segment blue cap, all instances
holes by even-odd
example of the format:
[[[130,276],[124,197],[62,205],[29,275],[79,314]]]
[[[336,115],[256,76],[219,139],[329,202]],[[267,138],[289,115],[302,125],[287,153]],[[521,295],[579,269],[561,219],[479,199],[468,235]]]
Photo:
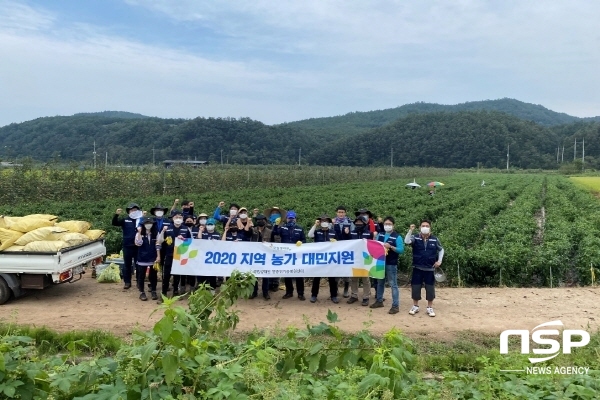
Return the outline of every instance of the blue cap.
[[[216,225],[216,220],[213,218],[208,218],[206,224],[209,225]]]
[[[287,219],[294,218],[295,220],[296,216],[296,215],[295,211],[291,210],[292,211],[288,211],[286,217]]]

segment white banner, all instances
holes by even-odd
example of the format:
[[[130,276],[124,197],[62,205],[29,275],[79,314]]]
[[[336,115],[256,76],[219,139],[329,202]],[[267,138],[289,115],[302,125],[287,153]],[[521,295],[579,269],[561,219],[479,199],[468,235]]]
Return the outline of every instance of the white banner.
[[[374,277],[383,280],[385,273],[385,260],[386,250],[383,243],[365,239],[295,245],[291,244],[256,242],[238,242],[211,240],[189,239],[184,240],[176,239],[172,273],[180,275],[211,276],[230,276],[232,271],[251,272],[258,277]]]

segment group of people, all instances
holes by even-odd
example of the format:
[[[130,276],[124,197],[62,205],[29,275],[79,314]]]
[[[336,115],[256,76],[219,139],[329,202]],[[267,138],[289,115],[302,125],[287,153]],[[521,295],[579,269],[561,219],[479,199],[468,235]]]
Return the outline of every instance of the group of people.
[[[389,314],[399,313],[399,292],[397,280],[398,258],[404,251],[405,245],[412,247],[413,271],[411,281],[413,305],[408,314],[418,314],[423,284],[425,288],[428,315],[434,318],[433,302],[435,295],[435,281],[434,272],[442,263],[444,250],[438,238],[431,234],[431,221],[421,220],[418,233],[415,225],[411,225],[405,237],[396,232],[394,218],[390,216],[375,220],[369,209],[359,209],[350,219],[344,206],[337,207],[335,218],[324,215],[318,217],[306,235],[303,227],[297,224],[297,214],[294,210],[287,211],[273,206],[262,213],[254,208],[251,216],[248,209],[232,202],[225,211],[225,202],[220,202],[211,216],[205,213],[195,214],[194,202],[176,199],[170,209],[159,204],[150,209],[149,216],[138,204],[132,203],[125,209],[126,215],[122,217],[122,209],[117,209],[111,224],[121,227],[123,232],[123,271],[124,290],[132,287],[132,275],[134,271],[140,300],[147,301],[146,281],[147,268],[151,300],[163,301],[157,292],[158,270],[162,271],[162,295],[167,296],[172,280],[173,296],[189,293],[203,283],[214,289],[219,285],[217,276],[184,276],[171,274],[175,238],[185,239],[293,243],[306,243],[307,237],[315,242],[367,239],[383,242],[386,250],[385,279],[359,278],[328,278],[331,302],[339,303],[338,279],[344,279],[343,297],[348,298],[347,303],[352,304],[361,301],[362,306],[373,308],[384,308],[384,292],[386,281],[391,288],[392,302]],[[294,298],[294,281],[298,300],[305,300],[304,278],[284,278],[285,292],[282,299]],[[271,293],[279,290],[280,278],[263,278],[261,288],[264,299],[269,301]],[[313,277],[310,301],[315,304],[319,293],[321,277]],[[258,297],[259,284],[257,280],[251,299]],[[375,301],[370,304],[371,286],[375,287]],[[362,296],[359,301],[359,286],[362,282]]]

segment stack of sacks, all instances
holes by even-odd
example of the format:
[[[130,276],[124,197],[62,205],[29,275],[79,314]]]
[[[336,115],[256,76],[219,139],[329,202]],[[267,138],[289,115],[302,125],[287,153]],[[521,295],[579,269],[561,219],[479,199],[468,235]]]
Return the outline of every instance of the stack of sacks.
[[[91,224],[86,221],[70,221],[56,222],[58,216],[43,214],[34,214],[23,217],[0,217],[0,251],[14,252],[19,251],[42,252],[56,252],[65,248],[79,245],[102,238],[106,232],[99,230],[90,230]]]

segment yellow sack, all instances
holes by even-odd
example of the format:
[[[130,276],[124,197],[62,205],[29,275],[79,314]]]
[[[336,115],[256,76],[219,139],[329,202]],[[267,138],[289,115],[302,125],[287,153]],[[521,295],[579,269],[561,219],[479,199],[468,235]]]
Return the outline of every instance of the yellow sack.
[[[5,217],[6,228],[15,231],[26,233],[42,227],[54,226],[54,222],[49,220],[36,218],[18,217]]]
[[[27,244],[22,251],[39,252],[57,252],[62,249],[70,246],[69,244],[63,241],[36,241]]]
[[[83,221],[64,221],[56,224],[57,226],[62,227],[66,229],[71,232],[75,232],[83,234],[84,233],[88,230],[90,229],[91,225],[89,222]]]
[[[18,252],[23,251],[24,247],[25,246],[22,246],[14,245],[4,250],[6,252]]]
[[[39,228],[25,234],[18,239],[15,244],[20,246],[24,246],[29,243],[34,241],[51,240],[59,240],[59,235],[65,232],[68,232],[67,229],[53,226],[54,227],[47,227]]]
[[[12,246],[23,234],[23,233],[2,228],[0,228],[0,251],[4,250]]]
[[[101,230],[88,230],[84,233],[89,239],[94,240],[96,240],[101,238],[105,235],[105,231]]]
[[[53,221],[58,219],[58,217],[54,215],[48,214],[32,214],[30,215],[24,216],[24,218],[31,218],[44,219],[49,221]]]
[[[68,232],[61,235],[59,240],[66,242],[71,246],[76,246],[90,241],[90,239],[84,234],[72,232]]]

